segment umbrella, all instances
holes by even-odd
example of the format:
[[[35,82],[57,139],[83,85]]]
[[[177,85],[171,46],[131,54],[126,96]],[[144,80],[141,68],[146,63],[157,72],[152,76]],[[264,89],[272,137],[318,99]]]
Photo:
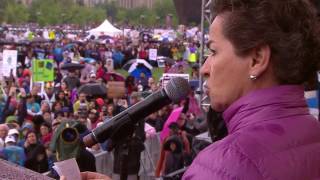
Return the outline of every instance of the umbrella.
[[[63,70],[65,70],[72,71],[81,69],[85,67],[83,64],[73,63],[66,63],[62,65],[61,68]]]
[[[78,92],[81,93],[86,93],[87,95],[96,96],[106,96],[107,94],[107,90],[106,86],[100,83],[89,83],[84,85],[83,85],[79,87]]]
[[[123,77],[121,74],[112,72],[108,72],[110,73],[106,73],[103,78],[107,81],[113,81],[111,80],[116,81],[125,81],[124,75]]]
[[[86,63],[91,63],[97,61],[95,59],[88,57],[81,59]]]
[[[173,65],[175,62],[175,60],[168,57],[162,56],[158,56],[157,59],[157,61],[162,61],[169,64]]]
[[[130,75],[138,79],[140,78],[140,74],[143,73],[145,74],[147,78],[151,77],[152,75],[152,74],[151,70],[143,66],[139,66],[141,67],[138,67],[131,72]]]
[[[151,71],[152,69],[152,67],[146,60],[142,59],[133,59],[129,61],[124,65],[123,66],[122,68],[126,70],[130,73],[134,71],[138,66],[139,65],[145,66],[147,68]]]
[[[73,43],[72,43],[65,45],[63,48],[63,50],[70,50],[77,44]]]

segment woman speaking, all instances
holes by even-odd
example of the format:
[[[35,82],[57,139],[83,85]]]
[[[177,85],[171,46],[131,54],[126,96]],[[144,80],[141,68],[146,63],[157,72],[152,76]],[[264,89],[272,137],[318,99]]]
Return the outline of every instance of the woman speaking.
[[[309,112],[304,96],[304,83],[315,77],[320,58],[319,54],[320,46],[317,17],[315,12],[308,0],[214,0],[213,11],[216,17],[210,27],[208,48],[212,52],[201,69],[201,73],[207,78],[207,93],[210,98],[211,107],[218,112],[223,112],[223,117],[228,130],[228,135],[223,139],[209,146],[198,155],[182,178],[186,180],[197,179],[242,179],[249,180],[272,179],[287,180],[315,179],[320,178],[320,124]]]

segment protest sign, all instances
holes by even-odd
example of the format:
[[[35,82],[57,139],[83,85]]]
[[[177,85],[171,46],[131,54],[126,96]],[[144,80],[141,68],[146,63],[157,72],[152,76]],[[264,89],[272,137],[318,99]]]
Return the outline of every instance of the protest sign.
[[[54,71],[53,60],[45,59],[43,60],[33,60],[32,67],[33,82],[43,82],[54,81]]]
[[[149,60],[151,60],[156,61],[157,59],[157,49],[149,49]]]
[[[11,69],[13,74],[15,76],[16,76],[17,60],[18,53],[17,50],[4,50],[3,52],[2,63],[0,64],[1,68],[1,75],[4,76],[9,77],[10,75]]]
[[[107,94],[108,98],[121,98],[125,97],[126,90],[125,85],[125,83],[120,81],[109,81],[107,85]]]

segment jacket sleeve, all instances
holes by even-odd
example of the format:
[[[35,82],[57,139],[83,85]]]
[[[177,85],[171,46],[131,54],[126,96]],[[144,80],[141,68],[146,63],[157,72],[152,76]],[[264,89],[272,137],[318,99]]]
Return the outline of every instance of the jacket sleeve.
[[[209,147],[200,153],[197,157],[184,175],[182,180],[187,180],[196,179],[200,180],[209,179],[222,179],[220,180],[229,179],[243,179],[250,180],[263,179],[262,174],[255,163],[251,160],[237,148],[233,147],[234,148],[228,147],[219,147],[212,149]]]
[[[21,126],[24,121],[24,119],[27,115],[27,109],[26,102],[26,98],[24,98],[20,99],[22,100],[18,110],[18,121],[20,124]]]
[[[6,119],[6,118],[9,114],[8,109],[9,109],[9,105],[11,100],[11,96],[7,96],[9,97],[7,98],[2,114],[3,112],[2,120],[0,121],[4,123]]]

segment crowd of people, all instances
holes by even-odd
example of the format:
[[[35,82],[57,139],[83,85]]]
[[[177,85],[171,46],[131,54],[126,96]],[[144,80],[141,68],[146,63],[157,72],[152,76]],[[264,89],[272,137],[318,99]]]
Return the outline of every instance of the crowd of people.
[[[197,86],[194,86],[188,97],[178,104],[171,104],[152,114],[136,125],[127,130],[132,132],[128,137],[120,139],[114,138],[86,149],[81,139],[92,130],[127,108],[142,100],[145,96],[161,88],[161,82],[150,74],[141,72],[138,76],[129,75],[124,77],[125,91],[124,97],[110,98],[107,94],[98,96],[93,93],[78,92],[80,86],[97,83],[104,85],[118,80],[107,75],[115,72],[122,68],[124,64],[133,59],[143,59],[157,67],[157,62],[149,59],[149,49],[157,49],[158,55],[173,59],[173,63],[165,62],[164,72],[190,74],[190,79],[197,80],[199,75],[199,68],[196,63],[199,57],[199,42],[194,37],[188,38],[183,35],[174,41],[157,41],[142,33],[135,38],[127,37],[108,38],[94,37],[81,41],[79,39],[85,37],[81,34],[77,34],[78,40],[68,38],[65,33],[55,32],[54,38],[43,41],[36,41],[43,37],[43,31],[34,33],[3,31],[1,37],[6,38],[0,46],[0,53],[4,50],[18,50],[16,75],[11,71],[10,76],[4,77],[1,86],[0,113],[0,157],[40,173],[50,172],[49,176],[58,178],[52,167],[54,162],[72,158],[76,158],[81,171],[96,171],[94,154],[103,151],[114,151],[114,176],[131,176],[136,177],[139,171],[140,154],[144,149],[143,143],[150,135],[146,129],[146,125],[155,132],[161,132],[172,110],[183,106],[182,112],[177,120],[169,125],[170,135],[162,141],[162,150],[155,176],[159,177],[170,173],[189,165],[192,160],[192,138],[203,130],[200,125],[203,121],[203,114],[199,107],[195,92]],[[54,59],[54,81],[41,84],[32,81],[32,68],[34,60],[39,61],[45,59]],[[62,69],[63,66],[70,63],[83,65],[83,69]],[[20,43],[8,41],[13,36],[27,39],[28,43]]]

